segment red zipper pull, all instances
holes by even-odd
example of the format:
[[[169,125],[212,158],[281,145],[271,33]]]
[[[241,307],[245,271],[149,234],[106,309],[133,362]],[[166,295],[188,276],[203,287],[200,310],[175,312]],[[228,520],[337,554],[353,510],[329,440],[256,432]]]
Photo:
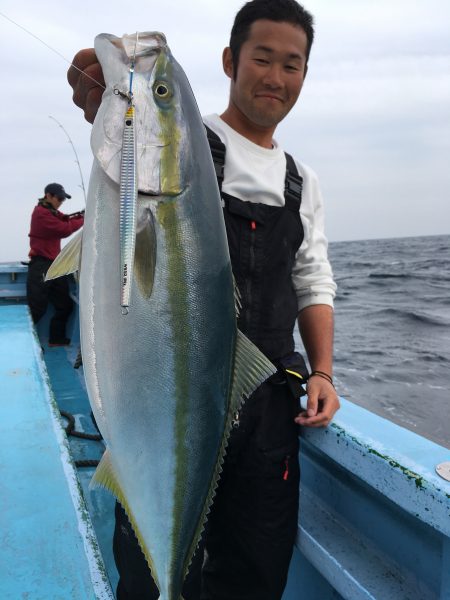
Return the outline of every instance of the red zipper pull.
[[[285,459],[284,463],[285,465],[285,471],[283,475],[283,480],[286,481],[288,480],[289,474],[289,457],[288,455]]]
[[[250,224],[251,228],[253,231],[256,230],[256,223],[253,219]]]

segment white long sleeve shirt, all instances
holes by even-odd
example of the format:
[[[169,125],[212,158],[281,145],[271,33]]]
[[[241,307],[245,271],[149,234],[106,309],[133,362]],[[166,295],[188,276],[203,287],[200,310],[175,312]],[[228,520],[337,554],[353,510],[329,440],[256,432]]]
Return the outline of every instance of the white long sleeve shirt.
[[[284,187],[286,171],[286,158],[284,152],[275,141],[272,149],[264,148],[250,141],[226,124],[216,113],[202,118],[204,123],[217,134],[226,147],[226,158],[222,191],[243,201],[259,203],[275,206],[285,206]],[[304,239],[297,253],[292,275],[293,285],[297,295],[299,311],[308,306],[316,304],[326,304],[332,306],[336,288],[327,254],[328,243],[324,231],[324,207],[317,176],[310,168],[295,160],[299,174],[303,179],[303,187],[300,214],[304,232]]]

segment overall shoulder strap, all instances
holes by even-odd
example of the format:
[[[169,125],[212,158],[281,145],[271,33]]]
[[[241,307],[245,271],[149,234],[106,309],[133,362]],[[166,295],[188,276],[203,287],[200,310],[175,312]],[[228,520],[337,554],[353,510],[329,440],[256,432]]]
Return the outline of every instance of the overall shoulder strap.
[[[290,205],[298,211],[301,201],[302,195],[303,179],[299,174],[293,157],[289,154],[285,152],[286,160],[286,172],[284,193],[286,206]],[[206,124],[205,127],[215,169],[220,192],[222,189],[222,185],[224,178],[224,170],[226,151],[225,146],[216,133],[211,130]]]
[[[286,159],[286,167],[285,188],[284,193],[286,206],[291,206],[297,210],[299,209],[302,197],[303,179],[299,174],[297,167],[293,158],[289,153],[285,153]]]
[[[226,149],[225,146],[216,133],[211,130],[206,124],[205,127],[210,148],[218,182],[219,190],[222,191],[222,185],[224,178],[224,170]]]

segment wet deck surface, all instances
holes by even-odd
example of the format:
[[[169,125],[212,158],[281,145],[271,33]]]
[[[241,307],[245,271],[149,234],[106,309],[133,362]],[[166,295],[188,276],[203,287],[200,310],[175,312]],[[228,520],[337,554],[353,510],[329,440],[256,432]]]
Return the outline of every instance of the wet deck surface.
[[[95,531],[112,588],[115,590],[118,578],[112,551],[112,540],[114,524],[114,513],[115,499],[107,492],[100,489],[90,490],[89,485],[97,464],[86,466],[87,463],[97,463],[103,454],[105,447],[102,441],[95,441],[69,434],[68,438],[71,454],[77,468],[77,474]],[[98,436],[98,432],[91,417],[91,410],[84,382],[83,368],[75,369],[74,365],[78,357],[79,345],[75,340],[68,348],[49,348],[45,346],[44,357],[53,392],[60,410],[71,415],[74,420],[74,432]],[[69,422],[67,418],[63,417],[63,426],[67,429]]]
[[[1,500],[0,523],[1,562],[0,595],[2,599],[16,598],[41,599],[58,598],[76,600],[111,597],[98,557],[98,547],[92,541],[92,531],[69,454],[69,445],[62,428],[42,357],[41,350],[25,305],[0,306],[0,378],[2,387],[0,398],[0,493]],[[44,349],[50,365],[53,360],[70,365],[64,348]],[[69,382],[72,393],[71,401],[76,402],[73,382]],[[71,410],[77,410],[74,403]]]

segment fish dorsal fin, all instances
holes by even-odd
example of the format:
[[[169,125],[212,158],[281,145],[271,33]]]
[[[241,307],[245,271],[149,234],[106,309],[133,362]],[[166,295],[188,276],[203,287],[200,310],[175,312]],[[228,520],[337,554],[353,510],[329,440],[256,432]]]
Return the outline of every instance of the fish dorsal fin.
[[[134,271],[139,290],[144,297],[149,298],[152,293],[155,273],[157,248],[155,226],[153,214],[151,210],[147,209],[137,225],[136,245],[135,250]]]
[[[223,439],[208,495],[194,540],[189,550],[185,567],[185,576],[188,570],[190,563],[200,540],[218,485],[233,421],[236,413],[240,408],[246,397],[250,396],[265,380],[276,372],[276,368],[272,363],[244,334],[237,330],[233,373],[228,414]]]
[[[81,261],[82,235],[82,228],[62,250],[54,261],[47,272],[45,280],[46,281],[74,273],[79,270]]]
[[[114,468],[111,458],[110,451],[106,449],[94,474],[89,487],[94,490],[98,486],[106,489],[114,495],[122,506],[126,513],[139,544],[148,564],[158,589],[160,589],[160,586],[153,560],[145,544],[126,497],[122,489],[121,485]]]

